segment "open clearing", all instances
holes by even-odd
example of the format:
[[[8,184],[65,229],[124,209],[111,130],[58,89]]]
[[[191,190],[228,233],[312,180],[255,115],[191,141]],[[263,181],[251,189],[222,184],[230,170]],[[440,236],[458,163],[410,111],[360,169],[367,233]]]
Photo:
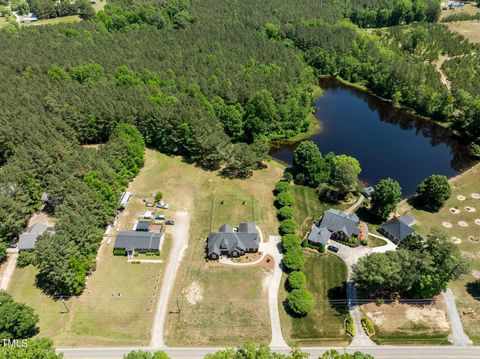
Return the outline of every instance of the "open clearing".
[[[345,284],[347,277],[347,267],[340,258],[328,253],[322,254],[306,249],[304,251],[306,262],[304,271],[308,279],[307,288],[315,295],[316,304],[315,309],[304,318],[293,318],[288,315],[285,310],[280,310],[283,332],[286,341],[290,344],[296,344],[304,346],[314,346],[318,345],[333,346],[343,346],[348,344],[350,340],[343,330],[343,323],[348,313],[346,306],[346,295]],[[287,293],[284,289],[279,294],[280,305],[284,305]],[[282,288],[285,287],[286,274],[282,282]]]
[[[441,228],[446,232],[449,238],[455,237],[455,241],[463,255],[471,261],[473,270],[480,270],[480,241],[471,241],[471,236],[480,237],[480,226],[475,221],[480,218],[480,199],[476,198],[475,194],[480,192],[480,163],[464,173],[450,180],[453,190],[452,195],[443,208],[437,213],[433,213],[416,210],[411,211],[412,215],[416,218],[419,231],[426,234],[434,226]],[[457,304],[465,331],[474,343],[480,343],[480,310],[470,313],[480,307],[480,285],[472,273],[450,284],[457,300]],[[451,229],[441,225],[444,221],[452,224]],[[460,210],[460,214],[453,214],[450,208],[456,208]],[[465,207],[477,208],[475,212],[466,211]],[[466,227],[459,225],[462,221],[468,224]]]
[[[474,43],[480,43],[480,21],[476,20],[470,20],[468,21],[461,21],[446,23],[450,30],[458,33]]]
[[[441,12],[440,19],[442,19],[450,15],[455,14],[461,14],[463,13],[467,14],[474,15],[480,12],[479,8],[472,4],[468,4],[463,7],[463,8],[452,10],[442,10]]]
[[[362,306],[362,312],[366,314],[371,320],[375,327],[377,333],[371,339],[380,344],[390,344],[394,345],[403,344],[449,344],[448,340],[448,336],[450,332],[450,326],[447,319],[442,298],[438,297],[434,302],[423,304],[411,304],[397,303],[377,305],[376,303],[370,303]]]
[[[64,23],[68,23],[79,22],[83,20],[77,15],[72,15],[70,16],[60,17],[49,19],[44,19],[28,23],[22,25],[26,26],[49,25]]]
[[[102,10],[103,10],[107,2],[107,0],[97,0],[96,3],[92,4],[92,6],[97,13]]]
[[[146,151],[148,164],[145,170],[147,174],[143,179],[140,193],[151,193],[157,189],[168,195],[168,202],[173,209],[188,209],[190,217],[190,229],[189,244],[179,270],[169,307],[165,329],[165,344],[172,346],[210,346],[239,345],[248,341],[260,343],[269,343],[271,335],[268,307],[268,292],[263,283],[270,270],[263,265],[241,268],[221,265],[216,262],[205,262],[205,244],[211,225],[214,230],[220,225],[226,222],[235,227],[240,221],[255,220],[266,238],[277,231],[278,223],[273,205],[274,198],[272,189],[283,173],[283,166],[273,161],[268,163],[268,168],[254,173],[253,177],[245,180],[233,180],[220,177],[217,172],[209,172],[184,162],[178,158],[168,157],[152,151]]]

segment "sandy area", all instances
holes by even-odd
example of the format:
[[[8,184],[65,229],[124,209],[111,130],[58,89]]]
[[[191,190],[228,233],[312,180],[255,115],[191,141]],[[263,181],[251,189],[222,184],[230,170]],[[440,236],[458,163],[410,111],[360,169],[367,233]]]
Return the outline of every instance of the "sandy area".
[[[195,281],[190,284],[190,286],[185,289],[184,289],[183,293],[189,303],[189,304],[194,305],[203,300],[203,289],[198,282]]]

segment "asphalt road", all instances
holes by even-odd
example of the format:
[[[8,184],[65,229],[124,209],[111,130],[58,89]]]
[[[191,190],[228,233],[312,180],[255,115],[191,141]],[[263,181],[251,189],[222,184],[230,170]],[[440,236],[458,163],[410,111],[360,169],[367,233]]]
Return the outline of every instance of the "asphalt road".
[[[377,359],[415,359],[419,358],[440,359],[476,359],[480,358],[480,346],[461,347],[447,346],[376,346],[374,347],[366,347],[356,348],[352,347],[344,348],[336,348],[338,351],[352,353],[358,350],[372,355]],[[133,348],[117,348],[89,349],[85,348],[71,349],[58,349],[57,351],[63,353],[66,359],[122,359],[124,354],[134,350],[154,351],[149,348]],[[208,353],[212,353],[222,348],[167,348],[163,350],[174,359],[199,359],[204,357]],[[331,348],[319,347],[302,348],[302,350],[309,353],[311,358],[317,358]],[[271,349],[282,354],[288,352],[284,349]]]

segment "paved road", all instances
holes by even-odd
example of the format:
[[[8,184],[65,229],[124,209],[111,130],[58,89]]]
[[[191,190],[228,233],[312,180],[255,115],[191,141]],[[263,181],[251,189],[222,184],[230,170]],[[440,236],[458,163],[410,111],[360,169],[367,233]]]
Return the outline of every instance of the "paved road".
[[[6,267],[2,277],[0,279],[0,290],[7,290],[12,276],[16,267],[17,260],[18,256],[18,252],[9,252],[8,258],[7,261],[7,267]]]
[[[360,347],[334,348],[341,352],[345,352],[352,353],[356,351],[360,351],[371,354],[377,359],[417,359],[421,358],[436,359],[476,359],[480,358],[480,346],[461,347],[447,346],[377,346],[373,347]],[[82,348],[74,349],[58,349],[57,351],[63,353],[66,359],[122,359],[123,355],[131,351],[136,350],[155,351],[150,348],[143,348],[134,347],[130,348],[115,348],[93,349]],[[174,359],[199,359],[204,357],[208,353],[212,353],[223,348],[165,348],[164,350]],[[308,347],[300,349],[309,353],[311,358],[315,359],[322,355],[325,351],[331,349],[324,347]],[[282,353],[288,352],[288,349],[272,347],[272,350]]]
[[[452,332],[450,337],[450,341],[457,346],[467,346],[473,343],[464,331],[458,311],[456,304],[455,298],[450,288],[448,288],[442,295],[444,299],[448,317],[450,321]]]
[[[190,222],[190,218],[187,211],[176,211],[173,217],[175,220],[176,225],[169,227],[168,231],[172,236],[173,240],[173,244],[167,266],[163,278],[162,284],[159,295],[159,301],[156,310],[151,335],[151,346],[156,348],[165,347],[164,340],[164,330],[165,322],[167,317],[169,300],[175,283],[175,278],[184,252],[188,246],[188,238]]]

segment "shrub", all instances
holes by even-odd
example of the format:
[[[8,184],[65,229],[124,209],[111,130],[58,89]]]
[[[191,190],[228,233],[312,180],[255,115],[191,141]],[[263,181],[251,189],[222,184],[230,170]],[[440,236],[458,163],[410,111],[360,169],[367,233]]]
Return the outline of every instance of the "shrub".
[[[298,225],[295,220],[291,219],[287,219],[283,221],[282,221],[280,225],[279,230],[282,235],[289,234],[294,234],[297,229],[298,229]]]
[[[127,254],[125,250],[121,249],[114,249],[113,253],[114,255],[125,256]]]
[[[294,179],[292,173],[288,172],[285,172],[283,176],[283,181],[288,183],[290,184],[293,180]]]
[[[292,206],[293,202],[293,198],[291,194],[288,192],[280,192],[276,197],[276,201],[278,206],[282,207],[287,206]]]
[[[163,198],[163,193],[161,192],[157,192],[155,195],[155,199],[154,197],[155,202],[157,202],[157,203],[161,201]]]
[[[288,183],[284,181],[279,181],[275,186],[275,193],[279,194],[280,193],[289,191],[290,187],[289,183]]]
[[[33,252],[29,252],[24,251],[20,252],[17,261],[17,266],[21,268],[25,267],[29,265],[33,265],[35,261],[35,256]]]
[[[361,320],[362,327],[363,327],[367,335],[370,336],[376,333],[373,325],[369,318],[367,317],[363,317]]]
[[[299,271],[293,271],[288,275],[287,282],[288,286],[292,289],[301,289],[305,288],[307,281],[306,275],[303,272]]]
[[[282,237],[282,246],[285,252],[296,249],[299,249],[301,244],[301,240],[297,235],[293,234],[287,234],[283,236]]]
[[[313,295],[309,291],[302,289],[296,289],[288,294],[287,298],[287,302],[290,309],[296,314],[300,316],[304,316],[313,310],[315,304]]]
[[[345,322],[345,329],[346,333],[347,333],[353,337],[355,336],[355,331],[354,322],[352,316],[349,315],[346,319]]]
[[[287,206],[280,208],[278,211],[278,216],[280,220],[292,219],[294,215],[294,211],[292,207],[288,206]]]
[[[287,269],[291,271],[298,271],[304,268],[304,258],[302,250],[299,248],[297,249],[291,250],[286,253],[283,258],[283,262]]]

